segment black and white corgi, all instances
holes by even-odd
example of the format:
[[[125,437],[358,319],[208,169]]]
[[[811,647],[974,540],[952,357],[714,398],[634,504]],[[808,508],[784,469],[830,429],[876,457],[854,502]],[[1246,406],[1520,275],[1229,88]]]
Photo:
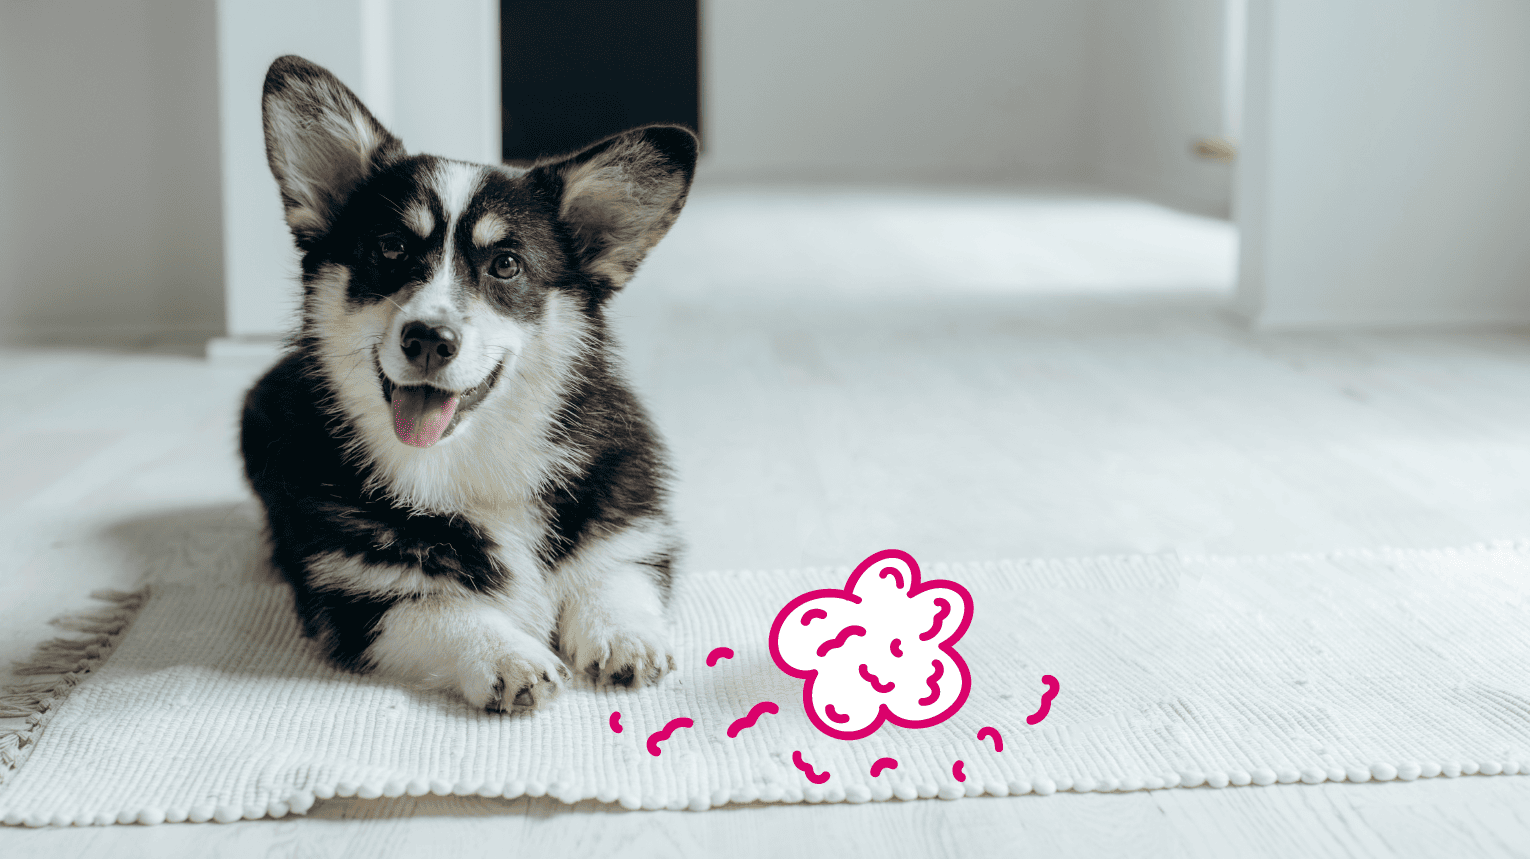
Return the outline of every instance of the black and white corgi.
[[[337,664],[425,688],[456,691],[475,707],[504,710],[538,707],[571,677],[563,659],[598,683],[634,686],[655,682],[674,666],[663,616],[679,541],[666,508],[667,459],[648,417],[621,377],[603,308],[678,217],[694,173],[697,139],[685,128],[654,125],[617,135],[576,154],[521,169],[409,154],[336,77],[306,60],[288,55],[273,63],[264,82],[265,148],[302,261],[302,321],[282,361],[251,389],[244,406],[241,444],[248,478],[266,510],[274,565],[292,585],[301,622]]]

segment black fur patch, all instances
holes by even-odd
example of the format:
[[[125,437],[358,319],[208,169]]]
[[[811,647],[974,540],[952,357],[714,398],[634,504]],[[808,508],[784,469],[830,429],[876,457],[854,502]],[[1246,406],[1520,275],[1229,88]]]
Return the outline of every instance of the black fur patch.
[[[493,556],[494,544],[479,527],[459,516],[420,516],[364,489],[368,471],[347,461],[342,450],[347,431],[321,412],[330,395],[316,375],[315,361],[299,351],[288,356],[252,389],[245,402],[241,440],[247,476],[266,509],[275,566],[295,588],[299,612],[310,634],[327,637],[337,659],[364,651],[375,635],[372,625],[395,600],[318,589],[309,581],[309,558],[333,552],[372,564],[409,566],[430,576],[448,578],[479,593],[505,587],[511,574]],[[344,619],[350,604],[368,623],[358,624]]]
[[[540,556],[550,568],[569,555],[585,536],[614,533],[641,520],[665,517],[669,471],[662,447],[641,404],[626,387],[616,382],[609,359],[599,350],[580,367],[577,384],[557,418],[552,438],[554,442],[585,450],[587,466],[576,475],[556,485],[547,487],[542,497],[549,515],[549,535]],[[669,590],[672,558],[667,554],[649,560],[655,579],[666,595]]]

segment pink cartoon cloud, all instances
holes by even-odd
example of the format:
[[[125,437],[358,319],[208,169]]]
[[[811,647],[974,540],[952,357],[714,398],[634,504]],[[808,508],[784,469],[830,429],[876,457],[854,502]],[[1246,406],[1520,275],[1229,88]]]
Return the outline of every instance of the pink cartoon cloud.
[[[970,624],[973,607],[969,592],[958,583],[942,580],[922,581],[917,561],[904,551],[886,550],[869,556],[856,567],[842,589],[817,589],[794,598],[777,615],[770,633],[771,655],[778,666],[788,674],[804,680],[803,702],[810,719],[827,736],[849,740],[870,736],[886,721],[909,729],[934,726],[954,715],[966,701],[971,687],[970,671],[955,646]]]

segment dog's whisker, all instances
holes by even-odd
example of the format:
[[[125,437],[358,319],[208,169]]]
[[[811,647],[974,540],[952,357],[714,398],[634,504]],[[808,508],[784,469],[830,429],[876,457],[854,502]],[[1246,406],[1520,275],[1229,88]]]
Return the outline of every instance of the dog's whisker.
[[[382,295],[383,298],[395,307],[400,311],[404,311],[404,307],[396,302],[391,296],[387,295]]]

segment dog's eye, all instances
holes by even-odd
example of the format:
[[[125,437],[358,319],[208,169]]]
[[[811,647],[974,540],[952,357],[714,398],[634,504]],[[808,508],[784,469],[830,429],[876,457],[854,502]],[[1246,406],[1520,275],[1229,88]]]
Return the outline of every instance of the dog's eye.
[[[510,279],[519,274],[521,267],[517,258],[510,253],[501,253],[494,258],[490,267],[490,272],[494,277],[502,279]]]
[[[393,261],[403,260],[407,255],[407,248],[402,238],[390,235],[380,238],[378,242],[379,251],[384,258]]]

